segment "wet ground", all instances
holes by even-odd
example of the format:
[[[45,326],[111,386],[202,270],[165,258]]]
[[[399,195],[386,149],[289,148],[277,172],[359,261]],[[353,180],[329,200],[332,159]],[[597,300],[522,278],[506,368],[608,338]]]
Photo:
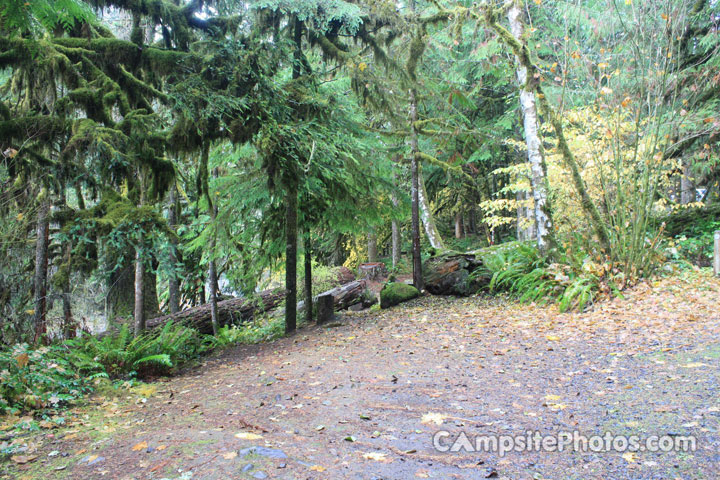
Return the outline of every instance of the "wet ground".
[[[347,313],[329,327],[308,327],[293,336],[269,343],[231,348],[183,375],[114,397],[110,395],[95,396],[91,405],[74,410],[76,421],[66,428],[28,437],[30,462],[9,462],[0,469],[5,478],[132,479],[461,479],[496,478],[521,479],[720,479],[720,282],[707,274],[695,272],[636,287],[621,299],[603,302],[584,313],[559,313],[554,306],[524,305],[501,299],[425,297],[386,311]],[[444,452],[433,448],[433,436],[440,430],[440,450],[445,450],[463,432],[472,443],[479,436],[526,436],[528,432],[550,438],[575,433],[587,437],[606,434],[638,436],[641,443],[655,434],[669,442],[692,436],[696,442],[696,451],[520,451],[500,455],[498,451]]]

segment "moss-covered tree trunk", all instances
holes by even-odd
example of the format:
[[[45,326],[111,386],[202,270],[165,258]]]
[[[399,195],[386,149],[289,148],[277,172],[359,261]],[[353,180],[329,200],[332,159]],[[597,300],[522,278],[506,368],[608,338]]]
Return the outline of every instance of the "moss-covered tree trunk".
[[[136,247],[134,270],[134,332],[136,337],[142,334],[145,329],[146,318],[144,308],[144,269],[142,255],[142,247]]]
[[[399,222],[397,219],[392,219],[391,225],[392,237],[392,263],[393,267],[398,267],[400,263],[401,259],[401,234]],[[392,199],[392,203],[395,208],[398,208],[399,203],[396,196],[393,193]]]
[[[419,194],[419,160],[416,154],[419,152],[418,139],[418,135],[416,127],[417,117],[417,112],[416,93],[415,89],[410,89],[410,119],[412,135],[411,136],[411,213],[412,235],[413,278],[413,284],[421,292],[423,288],[422,265],[420,242]]]
[[[49,240],[49,213],[50,209],[49,194],[45,188],[40,198],[40,204],[38,209],[36,233],[36,248],[35,263],[34,286],[34,333],[35,331],[34,339],[35,343],[46,340],[47,327],[46,323],[47,297],[48,246]]]
[[[419,166],[418,181],[418,198],[422,221],[426,235],[432,247],[436,249],[441,250],[445,248],[444,243],[436,225],[428,197],[426,191],[424,179],[422,174],[422,170]]]
[[[179,312],[180,307],[179,288],[179,280],[176,271],[176,266],[178,262],[178,253],[177,238],[171,237],[170,244],[169,262],[171,267],[171,274],[168,283],[168,301],[170,313],[173,314]],[[174,183],[170,188],[168,204],[168,226],[174,232],[177,224],[177,210],[178,206],[177,197],[177,188]]]
[[[212,229],[209,248],[210,259],[208,265],[208,285],[209,299],[211,314],[211,322],[214,335],[217,335],[219,327],[218,306],[218,278],[216,268],[215,256],[216,242],[215,225],[218,211],[216,202],[213,202],[209,190],[207,175],[204,179],[205,185],[204,187],[208,204],[208,209],[211,220],[210,228]],[[203,148],[202,157],[202,163],[206,173],[209,159],[210,144],[206,143]],[[216,170],[213,170],[213,176],[217,175]]]

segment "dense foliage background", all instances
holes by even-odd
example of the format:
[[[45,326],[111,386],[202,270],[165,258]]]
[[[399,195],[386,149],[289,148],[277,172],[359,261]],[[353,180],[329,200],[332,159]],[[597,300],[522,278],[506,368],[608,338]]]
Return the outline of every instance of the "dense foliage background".
[[[296,328],[296,302],[335,286],[339,268],[383,260],[395,275],[411,275],[421,289],[420,260],[448,249],[466,252],[512,241],[506,248],[483,250],[480,274],[491,278],[487,290],[510,292],[527,301],[559,301],[562,308],[584,308],[600,295],[612,295],[656,272],[669,261],[708,264],[711,232],[717,229],[718,171],[719,5],[703,0],[537,0],[530,2],[319,0],[198,1],[172,0],[1,1],[0,8],[0,335],[7,348],[0,356],[4,409],[56,404],[84,390],[81,378],[161,373],[219,344],[172,322],[162,333],[144,333],[147,320],[210,302],[216,339],[253,341]],[[216,302],[229,297],[251,298],[273,286],[287,289],[284,324],[247,327],[252,334],[220,327]],[[30,391],[54,371],[61,387]],[[109,331],[103,339],[77,334]],[[57,343],[39,350],[29,345],[53,341]]]

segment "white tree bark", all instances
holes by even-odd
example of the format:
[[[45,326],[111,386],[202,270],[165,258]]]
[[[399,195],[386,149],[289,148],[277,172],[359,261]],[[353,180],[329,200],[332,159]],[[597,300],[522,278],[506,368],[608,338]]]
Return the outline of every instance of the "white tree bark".
[[[547,181],[541,143],[538,132],[538,123],[536,102],[534,89],[528,87],[527,83],[528,77],[527,69],[516,57],[517,65],[516,73],[520,92],[520,102],[523,115],[523,121],[528,160],[531,167],[531,173],[530,177],[534,201],[535,235],[538,249],[543,253],[547,252],[550,246],[552,233],[552,221],[547,209]],[[522,43],[524,27],[522,17],[522,9],[516,0],[508,10],[508,17],[511,34]]]
[[[422,222],[424,226],[427,237],[432,247],[440,250],[445,248],[443,241],[436,227],[426,192],[422,171],[420,171],[418,177],[418,196]]]

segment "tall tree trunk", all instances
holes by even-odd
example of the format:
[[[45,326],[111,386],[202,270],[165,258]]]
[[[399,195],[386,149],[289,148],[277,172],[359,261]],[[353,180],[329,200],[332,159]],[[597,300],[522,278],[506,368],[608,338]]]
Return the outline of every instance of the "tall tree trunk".
[[[305,312],[305,321],[308,326],[312,322],[313,316],[312,271],[312,258],[311,239],[309,231],[306,229],[304,243],[305,250],[304,259],[304,268]]]
[[[526,204],[530,196],[527,192],[517,192],[516,199],[518,203],[517,214],[517,225],[516,227],[518,240],[523,241],[535,239],[536,231],[534,225],[535,220],[534,209],[527,206]]]
[[[573,183],[583,209],[589,221],[597,236],[600,247],[607,253],[611,252],[610,234],[606,223],[603,219],[595,203],[590,196],[580,172],[580,168],[567,142],[561,120],[549,103],[546,96],[538,83],[541,75],[536,66],[532,63],[528,46],[499,24],[495,10],[486,6],[484,10],[487,24],[496,31],[504,43],[511,47],[519,63],[527,69],[527,82],[525,88],[534,89],[541,108],[549,119],[557,138],[558,146],[565,165],[570,172]],[[515,9],[520,8],[515,5]]]
[[[545,162],[538,130],[538,121],[534,87],[532,82],[528,83],[528,69],[516,55],[517,67],[516,73],[518,84],[520,88],[520,102],[523,115],[524,132],[527,149],[527,155],[531,170],[530,178],[533,192],[536,242],[539,251],[543,254],[548,253],[555,245],[552,219],[548,199],[548,185]],[[523,12],[518,1],[514,1],[508,11],[508,17],[511,33],[519,43],[523,41],[524,26],[522,16]]]
[[[212,230],[209,247],[210,257],[208,267],[208,276],[209,298],[211,314],[211,322],[213,330],[213,335],[217,335],[219,327],[218,306],[217,307],[218,283],[215,258],[216,240],[215,227],[218,209],[216,202],[213,202],[210,193],[208,179],[205,178],[205,190],[211,222],[211,226]],[[207,142],[203,149],[202,159],[206,172],[208,163],[210,146]],[[217,176],[217,171],[213,169],[213,176]]]
[[[49,238],[49,213],[50,209],[49,192],[43,188],[37,218],[37,229],[34,283],[35,310],[34,313],[34,328],[35,332],[34,339],[35,342],[46,341],[47,326],[46,321],[47,297],[48,248]]]
[[[367,248],[368,262],[378,262],[378,254],[377,237],[374,227],[367,234]]]
[[[134,307],[134,333],[136,337],[142,334],[145,329],[146,324],[145,305],[145,289],[144,278],[145,274],[142,255],[143,239],[138,239],[138,243],[135,254]],[[140,199],[139,206],[143,207],[145,193],[144,180],[141,172],[139,175],[140,191]]]
[[[695,188],[692,181],[689,176],[690,172],[690,163],[687,159],[683,159],[682,164],[681,189],[681,204],[686,205],[695,201]]]
[[[391,223],[392,237],[392,263],[393,267],[398,267],[400,263],[401,259],[401,234],[400,227],[399,223],[397,219],[392,219]],[[391,199],[392,204],[395,209],[399,206],[399,202],[396,195],[393,192]]]
[[[458,239],[462,238],[463,234],[462,221],[462,212],[457,212],[455,213],[454,222],[455,238]]]
[[[217,279],[216,264],[214,259],[210,259],[208,267],[208,285],[211,316],[211,322],[213,330],[213,335],[217,335],[219,326],[218,311],[217,302],[218,304],[217,295]]]
[[[417,118],[417,112],[416,93],[415,89],[410,89],[410,112],[411,134],[411,207],[412,241],[413,273],[413,283],[416,288],[421,291],[423,290],[422,266],[420,242],[419,195],[419,162],[417,154],[419,152],[418,141],[418,134],[416,126]]]
[[[176,237],[172,237],[170,241],[170,246],[169,261],[172,271],[168,281],[168,300],[170,313],[173,314],[180,311],[179,280],[176,271],[178,260],[178,247]],[[170,188],[168,206],[168,226],[174,233],[177,223],[177,210],[178,206],[177,195],[177,187],[174,183]]]
[[[72,316],[71,295],[71,283],[70,279],[71,273],[70,264],[72,256],[72,244],[68,241],[64,247],[63,267],[65,270],[65,276],[62,282],[63,322],[63,327],[62,329],[64,338],[74,338],[77,333],[77,324]]]
[[[140,246],[136,247],[135,266],[134,295],[134,330],[135,336],[139,336],[145,329],[146,319],[144,309],[144,270],[142,258],[142,250]]]
[[[440,250],[445,248],[444,243],[437,229],[434,218],[427,195],[422,170],[419,165],[418,182],[418,191],[420,210],[422,214],[422,219],[426,234],[430,243],[433,248]]]
[[[285,332],[290,333],[296,331],[297,321],[296,317],[297,313],[297,186],[293,185],[288,187],[286,202],[286,270],[285,287],[287,291],[285,314]]]

